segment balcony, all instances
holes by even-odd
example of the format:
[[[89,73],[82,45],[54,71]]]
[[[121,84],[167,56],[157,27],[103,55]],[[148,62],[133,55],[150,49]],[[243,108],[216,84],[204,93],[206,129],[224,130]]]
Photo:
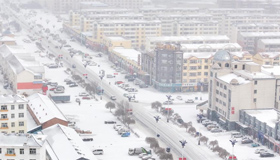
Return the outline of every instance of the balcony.
[[[5,156],[16,156],[16,154],[14,153],[10,154],[6,153]]]
[[[0,127],[0,129],[9,129],[9,127]]]
[[[8,118],[0,118],[0,121],[10,120]]]
[[[1,108],[0,112],[8,112],[8,110],[2,110]]]

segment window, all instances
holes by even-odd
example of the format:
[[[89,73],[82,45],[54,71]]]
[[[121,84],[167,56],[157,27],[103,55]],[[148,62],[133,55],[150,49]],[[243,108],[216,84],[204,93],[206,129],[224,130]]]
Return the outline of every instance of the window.
[[[7,117],[8,119],[7,114],[1,114],[1,119],[7,119]]]
[[[0,147],[0,155],[2,153],[2,149]]]
[[[19,118],[23,118],[24,117],[24,113],[19,113]]]
[[[257,90],[254,90],[254,94],[257,94]]]
[[[7,107],[7,105],[2,105],[1,108],[1,110],[8,110]]]
[[[24,154],[24,149],[20,149],[20,154]]]
[[[217,82],[216,85],[219,86],[219,82]]]
[[[254,98],[254,102],[257,102],[257,100],[258,99]]]
[[[187,76],[187,73],[183,73],[184,76]]]
[[[11,105],[11,110],[14,110],[15,108],[15,106],[13,105]]]
[[[19,109],[24,109],[24,105],[22,104],[20,104],[18,105]]]
[[[14,153],[15,155],[14,149],[15,148],[7,148],[7,154],[13,155]]]
[[[36,154],[36,149],[34,148],[30,148],[29,152],[30,150],[30,154]]]
[[[237,69],[237,65],[234,65],[234,68]]]
[[[201,75],[201,72],[196,73],[199,75]]]
[[[24,126],[24,122],[19,122],[19,126]]]
[[[254,84],[257,85],[257,81],[254,81]]]
[[[15,127],[15,122],[12,122],[11,125],[11,127]]]
[[[204,66],[204,69],[208,69],[208,66]]]
[[[203,67],[199,66],[198,65],[198,69],[201,69]]]
[[[7,123],[1,123],[1,128],[8,128],[8,127]]]
[[[19,133],[24,133],[24,130],[19,130]]]
[[[196,76],[196,73],[189,73],[189,76]]]
[[[208,72],[204,72],[204,75],[207,76],[208,76]]]
[[[11,118],[15,118],[15,114],[11,114]]]
[[[208,63],[208,59],[203,60],[206,62],[204,63]]]

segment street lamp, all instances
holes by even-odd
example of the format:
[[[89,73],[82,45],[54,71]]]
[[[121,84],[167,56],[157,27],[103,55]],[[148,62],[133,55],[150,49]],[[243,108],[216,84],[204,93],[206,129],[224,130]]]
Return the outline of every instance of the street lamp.
[[[158,123],[158,122],[161,118],[158,116],[154,116],[154,117],[156,121],[156,123]],[[160,134],[158,134],[157,127],[157,125],[156,126],[156,136],[159,137],[160,137]]]
[[[232,146],[232,155],[231,159],[234,159],[234,146],[237,142],[237,140],[233,139],[232,140],[228,140],[231,142]]]
[[[183,149],[187,143],[186,140],[182,140],[178,142],[182,143],[181,144],[182,146],[182,160],[184,160],[183,153]]]
[[[166,95],[166,96],[168,100],[167,102],[168,106],[166,107],[168,107],[167,112],[167,124],[169,121],[169,111],[170,113],[169,109],[170,111],[169,104],[171,100],[172,95],[171,97],[171,95]]]
[[[101,84],[101,93],[100,100],[102,100],[103,90],[102,84],[102,80],[104,76],[104,74],[100,74],[99,76],[101,80],[100,82]]]

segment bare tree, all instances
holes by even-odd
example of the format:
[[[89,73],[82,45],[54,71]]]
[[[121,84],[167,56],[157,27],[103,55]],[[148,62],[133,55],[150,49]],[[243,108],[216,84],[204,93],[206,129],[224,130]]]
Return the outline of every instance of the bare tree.
[[[188,133],[192,134],[196,132],[196,129],[194,127],[190,127],[188,130]]]
[[[124,120],[125,123],[128,124],[128,128],[130,124],[135,124],[137,122],[135,120],[130,117],[126,117]]]
[[[110,101],[111,102],[107,102],[105,106],[108,110],[109,108],[111,113],[111,109],[114,109],[115,107],[115,103],[114,103]]]
[[[217,145],[218,146],[216,146],[211,150],[214,152],[218,152],[219,153],[220,152],[222,148]]]
[[[162,104],[160,102],[156,101],[156,102],[151,103],[151,108],[156,110],[157,112],[161,106],[162,108]]]
[[[146,137],[145,141],[149,144],[155,142],[157,140],[153,137]]]
[[[209,139],[207,137],[203,136],[201,136],[200,139],[200,141],[205,143],[206,145]]]
[[[125,111],[123,109],[119,108],[118,108],[115,113],[116,116],[124,116],[125,115]]]
[[[218,146],[218,141],[216,140],[212,141],[210,141],[209,144],[210,145],[212,146],[212,150],[215,146]]]
[[[165,149],[160,147],[157,148],[157,150],[156,148],[154,152],[158,155],[160,155],[165,153]]]
[[[160,155],[159,159],[160,157],[160,160],[173,160],[173,155],[169,153],[165,153],[161,155]]]

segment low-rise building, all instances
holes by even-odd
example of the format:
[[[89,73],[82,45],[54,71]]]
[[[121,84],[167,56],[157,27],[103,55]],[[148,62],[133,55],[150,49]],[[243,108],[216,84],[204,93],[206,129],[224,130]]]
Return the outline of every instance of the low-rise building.
[[[214,44],[181,44],[183,52],[216,52],[220,50],[225,50],[233,52],[238,52],[242,51],[242,47],[237,43],[218,43]]]
[[[41,135],[21,134],[13,134],[0,133],[0,156],[2,160],[9,160],[14,159],[19,160],[23,159],[26,160],[30,160],[34,159],[39,160],[46,160],[46,144],[45,140],[46,136]]]
[[[273,75],[265,73],[261,71],[261,65],[251,62],[233,61],[231,57],[229,52],[225,51],[218,51],[214,56],[213,60],[213,64],[210,72],[209,95],[209,100],[208,117],[212,120],[219,122],[223,127],[229,130],[233,130],[236,129],[236,123],[239,119],[239,111],[246,109],[253,109],[274,108],[275,103],[275,99],[276,79]]]
[[[0,112],[1,117],[0,122],[1,124],[0,128],[0,132],[11,133],[26,133],[27,131],[27,105],[28,101],[27,100],[24,96],[16,95],[0,95],[0,102],[1,108]]]
[[[4,37],[0,37],[0,45],[4,44],[9,45],[16,45],[16,40],[12,37],[6,36],[2,36]]]
[[[36,93],[32,95],[28,97],[27,96],[28,104],[28,108],[27,108],[30,114],[38,126],[31,131],[28,132],[32,133],[36,133],[36,132],[54,125],[56,124],[60,124],[66,126],[68,126],[68,121],[64,115],[59,109],[56,105],[48,96],[40,94],[41,93]]]
[[[262,65],[268,65],[279,66],[280,64],[280,52],[260,52],[258,53],[253,56],[253,60],[254,62],[259,64]]]
[[[256,47],[257,52],[275,52],[279,51],[280,47],[280,39],[260,39],[258,40],[257,49]]]
[[[111,52],[113,48],[118,47],[122,47],[127,49],[131,49],[132,48],[131,41],[131,40],[125,38],[120,36],[107,36],[109,37],[105,37],[103,40],[103,44],[107,47],[109,52]]]

